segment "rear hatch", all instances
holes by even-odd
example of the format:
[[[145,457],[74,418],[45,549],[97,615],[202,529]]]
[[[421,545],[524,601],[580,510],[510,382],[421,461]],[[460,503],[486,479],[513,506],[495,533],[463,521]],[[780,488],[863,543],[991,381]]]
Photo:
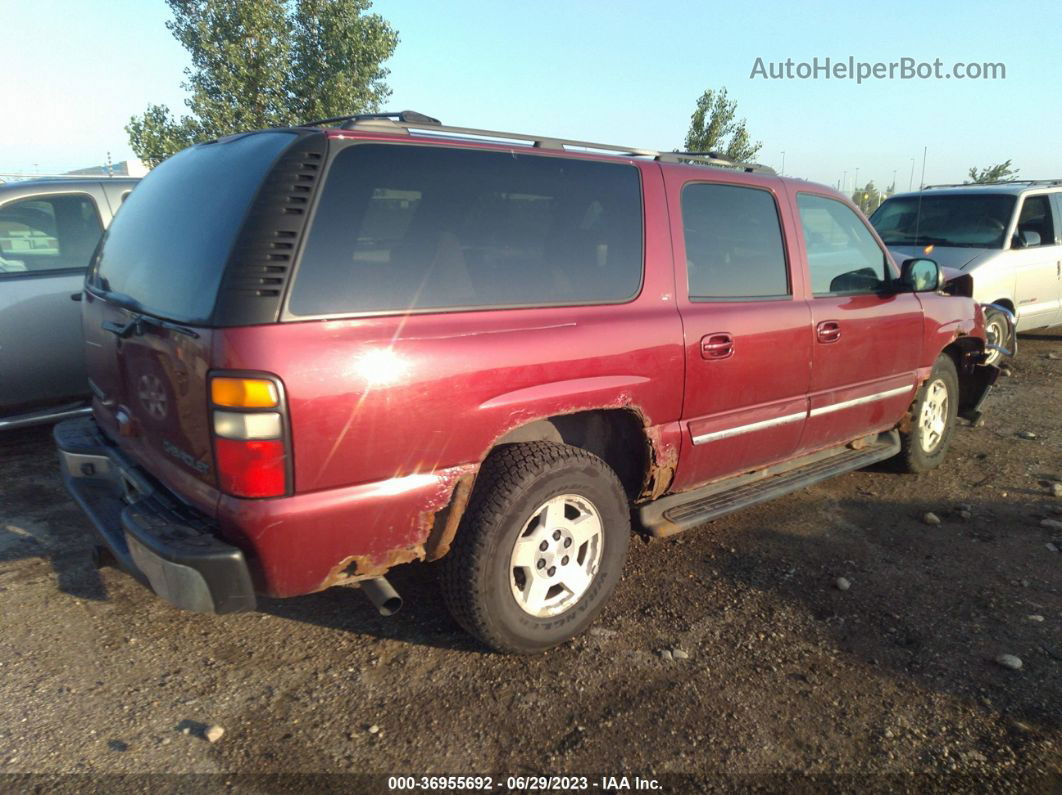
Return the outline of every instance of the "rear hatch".
[[[186,149],[155,168],[131,194],[107,232],[86,283],[83,317],[89,375],[96,421],[130,458],[183,498],[208,514],[214,511],[218,497],[208,392],[214,332],[219,326],[274,321],[293,248],[314,181],[297,178],[306,151],[297,152],[294,167],[288,154],[308,134],[290,131],[268,131],[237,136]],[[266,243],[248,243],[261,237],[262,224],[275,227]]]

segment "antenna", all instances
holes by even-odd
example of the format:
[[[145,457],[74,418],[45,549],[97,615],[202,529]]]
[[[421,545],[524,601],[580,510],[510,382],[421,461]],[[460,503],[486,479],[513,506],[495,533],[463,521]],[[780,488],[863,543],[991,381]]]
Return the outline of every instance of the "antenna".
[[[915,244],[918,245],[918,241],[920,228],[920,216],[922,200],[924,192],[924,178],[927,150],[927,146],[924,146],[922,171],[920,179],[920,187],[916,212]]]

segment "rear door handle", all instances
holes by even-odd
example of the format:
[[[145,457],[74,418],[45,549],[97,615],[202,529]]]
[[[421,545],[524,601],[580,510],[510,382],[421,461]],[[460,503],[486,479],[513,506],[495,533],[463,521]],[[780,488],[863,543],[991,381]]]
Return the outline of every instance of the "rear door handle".
[[[723,332],[708,334],[701,338],[700,345],[702,358],[709,360],[725,359],[733,355],[734,351],[734,342],[731,334]]]
[[[821,343],[832,343],[838,341],[841,337],[841,331],[840,322],[833,320],[826,320],[818,323],[816,327],[816,332],[817,340]]]

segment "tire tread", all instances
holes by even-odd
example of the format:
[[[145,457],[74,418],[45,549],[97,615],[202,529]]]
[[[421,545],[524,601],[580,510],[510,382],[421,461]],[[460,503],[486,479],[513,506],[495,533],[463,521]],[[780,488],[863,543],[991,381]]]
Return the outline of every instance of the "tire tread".
[[[498,650],[525,654],[534,650],[513,646],[489,618],[482,600],[476,597],[474,573],[486,569],[494,534],[505,522],[514,499],[531,487],[545,473],[562,465],[582,463],[604,470],[613,478],[615,489],[622,495],[622,487],[612,470],[597,456],[584,449],[558,443],[538,441],[504,445],[492,451],[484,462],[477,477],[469,504],[449,553],[441,560],[439,581],[444,602],[454,618],[464,629]]]

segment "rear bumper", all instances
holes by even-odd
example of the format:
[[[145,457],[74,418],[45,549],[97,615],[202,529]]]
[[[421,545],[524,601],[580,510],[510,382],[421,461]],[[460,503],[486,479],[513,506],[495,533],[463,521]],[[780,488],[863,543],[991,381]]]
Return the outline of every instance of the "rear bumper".
[[[218,539],[215,526],[158,487],[102,437],[91,417],[64,421],[55,426],[53,434],[59,452],[62,476],[66,487],[92,523],[99,538],[108,547],[123,569],[176,607],[200,612],[229,613],[253,610],[257,604],[252,579],[242,550]]]

